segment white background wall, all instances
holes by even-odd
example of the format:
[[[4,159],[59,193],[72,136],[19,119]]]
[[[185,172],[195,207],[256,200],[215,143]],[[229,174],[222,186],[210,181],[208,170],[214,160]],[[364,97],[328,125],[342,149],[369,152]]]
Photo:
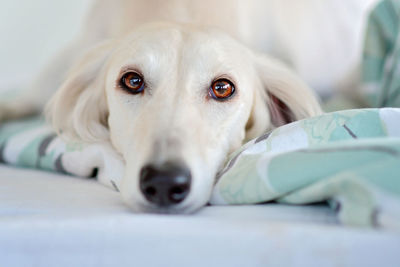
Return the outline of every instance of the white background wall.
[[[81,22],[92,0],[0,0],[0,88],[5,89],[27,83],[57,51],[61,49],[78,33]]]
[[[0,90],[4,89],[25,87],[33,77],[53,55],[68,43],[78,33],[82,20],[93,0],[0,0]],[[307,53],[303,53],[301,45],[295,52],[299,57],[297,71],[316,89],[322,92],[325,87],[330,90],[330,86],[318,86],[322,84],[330,84],[328,79],[337,79],[332,68],[329,72],[324,72],[325,76],[316,71],[312,61]],[[347,3],[353,9],[379,0],[324,0],[331,3]],[[346,69],[343,64],[336,64],[338,57],[332,55],[333,66],[338,66],[339,72]],[[336,17],[341,15],[332,13],[332,20],[339,21],[338,28],[343,27],[341,20]],[[327,32],[322,23],[319,28],[313,29],[315,33],[318,29],[323,33]],[[343,52],[346,60],[348,52],[344,44]],[[317,0],[300,0],[309,4]],[[332,47],[336,44],[327,42],[326,47]],[[350,19],[350,26],[354,26],[355,22]],[[295,62],[296,57],[292,56]]]

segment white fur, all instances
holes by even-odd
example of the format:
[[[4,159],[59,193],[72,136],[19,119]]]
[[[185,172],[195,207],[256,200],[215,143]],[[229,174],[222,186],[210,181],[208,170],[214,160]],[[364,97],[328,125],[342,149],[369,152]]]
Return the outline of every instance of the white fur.
[[[301,119],[321,112],[318,102],[312,92],[302,80],[279,61],[256,52],[229,36],[226,31],[237,38],[243,38],[242,23],[239,16],[233,24],[221,17],[219,9],[214,10],[202,9],[199,0],[186,6],[187,16],[180,19],[193,21],[190,25],[173,22],[154,23],[137,26],[133,22],[147,22],[156,18],[169,19],[168,15],[185,12],[173,9],[178,6],[161,1],[156,6],[143,1],[119,1],[99,1],[93,12],[92,20],[85,31],[86,35],[77,42],[84,45],[74,47],[83,47],[100,39],[100,43],[87,50],[70,70],[65,80],[48,105],[47,114],[51,122],[59,134],[67,138],[75,138],[85,142],[97,142],[110,143],[126,162],[126,168],[121,190],[125,202],[137,211],[155,210],[141,194],[138,185],[140,167],[150,163],[156,164],[168,161],[184,161],[192,173],[192,188],[187,199],[167,212],[190,212],[206,204],[209,198],[216,173],[222,166],[228,154],[236,149],[246,140],[284,123],[281,119],[272,117],[280,113],[279,107],[268,96],[273,95],[289,107],[291,120]],[[130,95],[119,89],[118,84],[122,72],[127,69],[138,70],[143,74],[147,86],[143,95]],[[236,93],[232,99],[221,103],[207,96],[212,81],[219,77],[227,77],[235,83]],[[221,1],[221,7],[238,15],[238,1]],[[201,21],[206,21],[225,30],[202,25]],[[106,12],[109,19],[99,18]],[[133,18],[131,12],[138,16]]]

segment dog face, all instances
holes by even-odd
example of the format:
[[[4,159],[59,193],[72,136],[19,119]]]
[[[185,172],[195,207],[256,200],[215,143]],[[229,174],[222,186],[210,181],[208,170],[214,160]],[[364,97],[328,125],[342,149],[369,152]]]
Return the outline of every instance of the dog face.
[[[209,198],[217,171],[221,168],[228,154],[236,149],[247,139],[253,138],[267,130],[291,121],[316,114],[320,111],[315,97],[303,82],[277,61],[254,53],[230,37],[216,30],[196,28],[192,26],[173,24],[153,24],[142,27],[120,40],[108,41],[91,50],[72,71],[69,77],[51,101],[48,112],[56,129],[85,141],[111,142],[116,151],[120,153],[125,161],[126,167],[120,190],[126,203],[137,211],[173,213],[191,212],[206,204]]]

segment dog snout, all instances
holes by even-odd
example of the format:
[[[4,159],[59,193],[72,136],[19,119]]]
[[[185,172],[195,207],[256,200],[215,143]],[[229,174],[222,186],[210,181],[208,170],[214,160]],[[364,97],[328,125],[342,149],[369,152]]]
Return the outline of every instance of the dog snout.
[[[191,184],[191,174],[188,168],[178,164],[170,163],[166,163],[159,166],[151,165],[147,165],[142,168],[140,174],[140,189],[145,198],[151,203],[161,207],[169,207],[177,204],[183,201],[189,193]]]

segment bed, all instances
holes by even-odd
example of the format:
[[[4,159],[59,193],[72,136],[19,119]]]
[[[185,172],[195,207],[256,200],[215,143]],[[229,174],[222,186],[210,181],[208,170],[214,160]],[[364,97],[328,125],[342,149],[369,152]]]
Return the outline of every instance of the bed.
[[[400,249],[400,233],[363,228],[344,227],[339,224],[335,211],[325,205],[295,206],[278,204],[238,206],[208,206],[195,215],[185,216],[165,216],[131,213],[122,202],[117,193],[91,179],[80,178],[34,170],[18,169],[0,165],[1,180],[0,193],[0,255],[2,259],[2,266],[214,266],[395,266],[399,263],[398,256]]]

